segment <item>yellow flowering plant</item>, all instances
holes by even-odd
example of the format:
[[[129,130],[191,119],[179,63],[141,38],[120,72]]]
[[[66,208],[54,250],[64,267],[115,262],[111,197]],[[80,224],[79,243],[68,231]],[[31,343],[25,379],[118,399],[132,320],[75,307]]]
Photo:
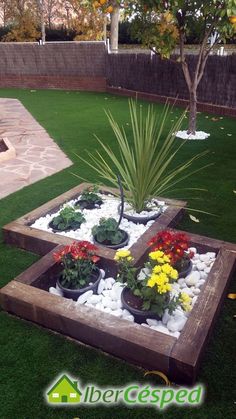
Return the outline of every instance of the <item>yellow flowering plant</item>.
[[[149,310],[161,317],[167,308],[170,314],[180,305],[185,311],[189,311],[191,308],[191,298],[185,293],[170,293],[173,289],[172,285],[178,280],[178,271],[171,266],[169,257],[163,251],[157,250],[149,253],[149,259],[141,270],[132,264],[133,260],[131,253],[127,250],[120,250],[116,252],[115,259],[118,264],[118,269],[117,280],[127,285],[134,295],[142,300],[142,310]]]
[[[118,281],[123,283],[127,283],[127,285],[131,290],[135,290],[137,286],[137,282],[136,278],[137,270],[132,264],[133,258],[130,251],[128,250],[123,250],[121,249],[116,252],[114,259],[117,262],[118,266],[118,270],[117,279]]]

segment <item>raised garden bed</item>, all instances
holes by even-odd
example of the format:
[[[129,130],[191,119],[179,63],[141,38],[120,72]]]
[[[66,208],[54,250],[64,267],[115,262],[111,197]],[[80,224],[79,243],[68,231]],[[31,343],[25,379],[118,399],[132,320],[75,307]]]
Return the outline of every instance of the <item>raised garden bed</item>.
[[[48,231],[43,231],[32,227],[32,224],[41,217],[55,213],[67,202],[73,200],[77,200],[81,192],[87,187],[92,185],[83,183],[34,210],[13,222],[4,226],[3,231],[5,242],[41,255],[45,255],[56,246],[61,244],[65,245],[70,244],[74,241],[75,237],[68,237],[64,235],[55,233]],[[182,201],[164,199],[168,209],[152,223],[151,227],[146,230],[131,247],[130,249],[137,262],[142,256],[144,247],[150,238],[158,231],[166,227],[174,227],[183,214],[186,202]],[[115,251],[111,249],[107,249],[99,245],[98,254],[108,259],[113,260]],[[101,192],[106,193],[111,193],[116,190],[104,187]]]
[[[54,261],[52,256],[53,250],[2,289],[0,293],[1,305],[3,309],[20,317],[29,320],[117,356],[128,361],[139,365],[145,368],[161,370],[173,381],[179,383],[191,383],[195,381],[201,358],[211,331],[223,301],[227,286],[235,267],[236,255],[236,245],[195,235],[190,235],[191,246],[196,247],[199,253],[215,252],[217,257],[185,324],[178,338],[163,333],[99,310],[93,307],[84,305],[57,295],[48,292],[49,287],[55,287],[56,279],[59,267]],[[101,267],[106,271],[106,276],[115,276],[115,266],[111,259],[103,257],[100,262]],[[145,259],[144,250],[139,262]]]

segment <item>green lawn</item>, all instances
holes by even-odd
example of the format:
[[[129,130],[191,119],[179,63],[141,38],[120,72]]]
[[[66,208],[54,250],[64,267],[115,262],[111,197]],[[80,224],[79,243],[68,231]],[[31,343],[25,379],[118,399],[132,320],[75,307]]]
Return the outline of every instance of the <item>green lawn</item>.
[[[84,346],[72,342],[38,327],[0,312],[0,419],[44,419],[49,418],[72,419],[76,417],[83,419],[103,419],[107,418],[118,419],[131,418],[150,419],[160,417],[179,419],[192,417],[197,418],[234,418],[236,396],[233,386],[236,378],[235,367],[235,323],[232,317],[236,311],[235,301],[225,300],[224,306],[203,360],[198,382],[206,386],[207,393],[205,402],[199,409],[179,408],[171,408],[163,413],[153,409],[117,407],[107,408],[102,407],[69,409],[48,407],[43,401],[43,391],[59,372],[66,371],[80,378],[83,383],[94,382],[102,386],[113,386],[124,385],[132,381],[147,382],[143,375],[143,371]],[[106,94],[58,91],[36,91],[9,89],[0,89],[0,97],[18,98],[74,162],[74,166],[48,178],[21,190],[0,201],[0,216],[1,226],[19,217],[76,185],[78,180],[70,174],[71,170],[86,178],[95,180],[94,174],[76,158],[75,153],[85,156],[85,149],[93,150],[97,145],[93,132],[114,147],[115,142],[110,128],[107,123],[104,108],[111,110],[118,120],[123,122],[128,130],[130,129],[128,114],[127,99]],[[179,157],[180,161],[206,149],[211,151],[203,163],[214,162],[212,166],[185,182],[184,186],[204,187],[209,191],[189,196],[180,192],[172,195],[181,198],[188,198],[189,206],[213,213],[217,216],[195,214],[201,222],[193,223],[186,214],[179,227],[189,231],[225,240],[236,242],[235,215],[236,190],[235,179],[235,119],[224,118],[214,122],[211,115],[199,114],[199,129],[210,132],[211,136],[207,141],[191,142],[186,143]],[[37,260],[38,256],[4,245],[1,236],[0,251],[0,288]],[[180,113],[180,109],[175,109],[169,119],[175,119]],[[161,110],[162,105],[156,105],[157,110]],[[232,284],[231,291],[236,291]]]

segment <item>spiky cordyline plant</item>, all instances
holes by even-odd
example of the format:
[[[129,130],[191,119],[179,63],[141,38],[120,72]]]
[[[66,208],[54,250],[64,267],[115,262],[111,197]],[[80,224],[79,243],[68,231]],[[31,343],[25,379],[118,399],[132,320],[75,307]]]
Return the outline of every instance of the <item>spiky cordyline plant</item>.
[[[121,178],[126,199],[138,213],[145,209],[147,202],[154,198],[171,191],[180,182],[203,168],[202,167],[192,171],[188,170],[196,160],[205,155],[208,151],[200,153],[183,163],[177,165],[174,169],[170,167],[185,142],[181,142],[176,149],[175,133],[180,129],[185,113],[185,111],[177,122],[173,124],[163,142],[162,139],[169,114],[169,105],[165,106],[162,114],[158,117],[154,111],[152,105],[148,106],[147,114],[143,116],[142,107],[134,100],[129,100],[129,107],[132,130],[132,141],[129,141],[123,126],[119,126],[109,111],[106,114],[119,146],[119,154],[101,141],[97,136],[95,136],[105,152],[107,159],[106,160],[98,150],[93,153],[87,152],[89,157],[88,161],[79,156],[79,158],[97,172],[98,176],[104,180],[117,187],[117,174],[119,173]]]

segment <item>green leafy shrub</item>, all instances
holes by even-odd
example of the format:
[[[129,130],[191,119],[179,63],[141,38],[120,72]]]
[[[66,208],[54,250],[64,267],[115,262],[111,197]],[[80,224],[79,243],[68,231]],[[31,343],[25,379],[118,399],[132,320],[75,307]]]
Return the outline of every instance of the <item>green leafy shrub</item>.
[[[125,236],[125,232],[122,232],[124,231],[118,229],[118,225],[117,221],[113,218],[107,218],[109,219],[101,218],[99,221],[99,225],[94,226],[92,229],[92,233],[98,242],[108,244],[115,245],[120,243],[124,240]]]
[[[53,218],[50,224],[50,227],[60,231],[63,231],[69,229],[78,229],[83,222],[85,222],[85,218],[83,214],[80,212],[71,207],[66,207],[60,211],[59,215]]]
[[[89,187],[85,189],[84,190],[80,196],[79,201],[85,201],[89,204],[93,205],[97,204],[99,205],[103,202],[100,196],[98,195],[99,189],[97,186],[92,186],[94,187]]]

